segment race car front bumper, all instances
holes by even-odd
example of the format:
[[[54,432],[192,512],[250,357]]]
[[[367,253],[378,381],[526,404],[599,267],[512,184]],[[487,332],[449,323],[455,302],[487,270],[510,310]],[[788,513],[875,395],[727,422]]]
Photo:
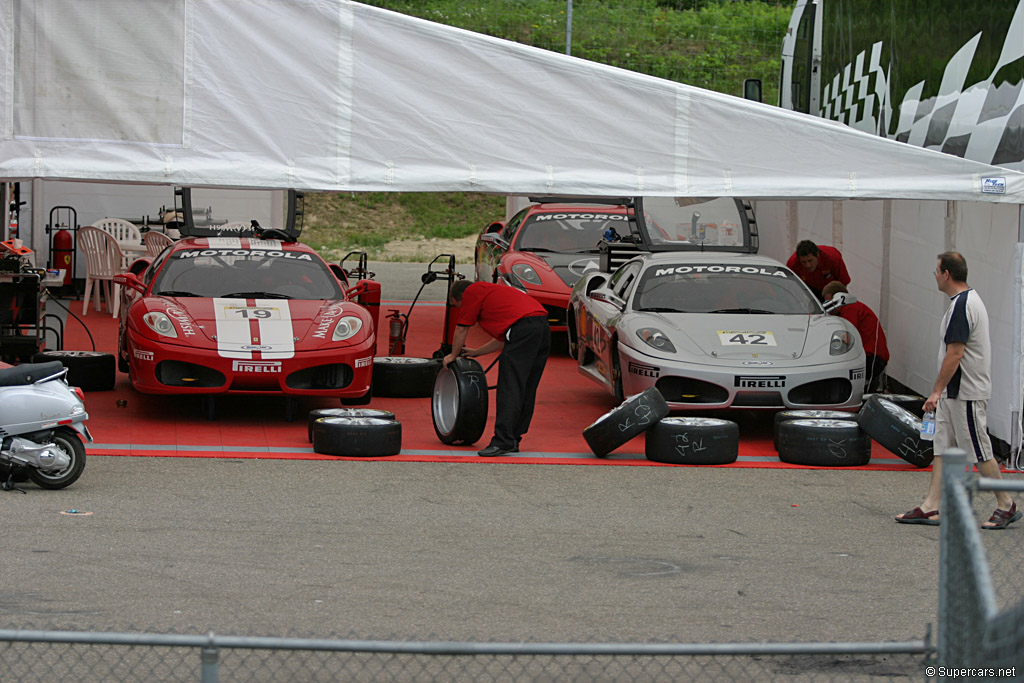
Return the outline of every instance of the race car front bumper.
[[[231,358],[220,355],[216,350],[157,343],[129,329],[127,344],[132,385],[143,394],[260,394],[269,393],[346,398],[359,398],[368,393],[372,376],[375,339],[370,338],[357,345],[295,352],[290,358]]]
[[[618,348],[623,391],[626,396],[639,393],[651,387],[657,387],[673,410],[765,409],[855,409],[861,405],[864,385],[864,357],[862,352],[840,362],[817,365],[800,365],[794,361],[777,362],[751,361],[716,365],[682,362],[652,357],[620,344]]]

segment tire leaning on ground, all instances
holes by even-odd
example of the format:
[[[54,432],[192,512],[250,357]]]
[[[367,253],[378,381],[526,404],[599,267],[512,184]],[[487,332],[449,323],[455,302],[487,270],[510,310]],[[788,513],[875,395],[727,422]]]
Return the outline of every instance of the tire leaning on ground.
[[[323,408],[310,411],[308,418],[308,440],[312,443],[313,435],[313,422],[322,417],[371,417],[388,420],[395,420],[395,415],[392,411],[380,409],[354,408]]]
[[[906,410],[920,418],[923,416],[923,405],[926,399],[924,397],[914,394],[874,393],[876,394],[866,394],[861,398],[865,404],[873,395],[889,401]]]
[[[397,455],[401,450],[401,424],[396,420],[389,420],[372,417],[327,417],[316,418],[312,426],[312,441],[314,453],[345,457],[379,457]]]
[[[870,461],[871,440],[856,422],[847,420],[815,419],[799,419],[782,422],[779,427],[778,454],[780,461],[791,464],[824,467],[852,467],[865,465]]]
[[[434,384],[432,394],[432,416],[435,433],[442,443],[467,445],[476,442],[484,433],[489,407],[488,387],[486,375],[480,363],[473,359],[460,357],[438,372]]]
[[[432,358],[391,356],[375,357],[374,361],[371,387],[373,396],[403,398],[424,398],[432,395],[435,378],[441,366],[441,360]]]
[[[856,422],[859,414],[835,410],[805,409],[780,410],[775,416],[773,430],[773,444],[778,451],[778,440],[779,426],[782,422],[797,419],[835,419],[852,421]]]
[[[873,439],[888,450],[908,462],[920,468],[928,467],[932,463],[934,455],[932,442],[920,439],[921,421],[917,416],[893,402],[876,394],[869,397],[860,410],[859,421],[862,429]]]
[[[669,407],[661,393],[656,388],[652,387],[643,392],[629,397],[618,406],[602,416],[583,431],[584,438],[594,454],[598,457],[603,457],[656,423],[669,414]]]
[[[664,417],[645,432],[645,452],[648,460],[662,463],[700,465],[715,465],[733,463],[738,459],[739,443],[739,428],[737,423],[725,419],[697,417]]]
[[[59,361],[68,369],[66,380],[69,385],[78,387],[85,391],[102,391],[114,389],[116,379],[116,362],[113,354],[93,351],[55,350],[49,350],[33,354],[32,363]]]

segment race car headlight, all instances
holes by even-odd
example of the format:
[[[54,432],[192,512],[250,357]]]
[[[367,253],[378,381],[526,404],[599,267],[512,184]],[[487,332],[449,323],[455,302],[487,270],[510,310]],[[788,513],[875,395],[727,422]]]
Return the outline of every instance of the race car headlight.
[[[830,355],[841,355],[847,353],[852,349],[854,341],[852,336],[849,332],[843,331],[835,331],[832,335],[829,348]]]
[[[348,339],[358,333],[362,326],[362,322],[358,317],[352,316],[345,316],[340,319],[335,327],[332,339],[334,341],[340,341]]]
[[[541,285],[542,281],[540,277],[533,267],[525,263],[518,263],[513,266],[512,269],[513,274],[522,282],[537,285]]]
[[[149,328],[159,335],[175,338],[178,336],[173,324],[169,317],[165,314],[161,312],[150,312],[143,315],[143,321]]]
[[[675,353],[676,349],[672,343],[666,335],[656,328],[645,327],[637,330],[638,337],[646,343],[656,349],[664,352]]]

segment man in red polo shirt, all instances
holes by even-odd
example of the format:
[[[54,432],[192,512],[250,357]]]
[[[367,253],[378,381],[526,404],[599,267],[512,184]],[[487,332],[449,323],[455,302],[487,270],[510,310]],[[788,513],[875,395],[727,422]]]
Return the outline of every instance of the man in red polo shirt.
[[[866,356],[865,392],[870,393],[884,390],[880,385],[882,376],[890,356],[885,335],[876,314],[864,303],[858,301],[833,310],[833,313],[851,322],[858,330]],[[849,291],[845,285],[837,280],[824,285],[823,294],[824,301],[830,301],[836,293]]]
[[[545,309],[529,295],[509,285],[461,280],[452,284],[448,303],[459,308],[451,353],[442,360],[445,367],[459,355],[478,356],[501,350],[496,393],[496,414],[494,434],[489,446],[478,452],[480,456],[495,456],[519,452],[519,442],[528,429],[533,415],[536,393],[551,348],[550,329]],[[469,330],[475,323],[494,338],[474,349],[463,347]]]
[[[809,239],[799,242],[794,253],[788,260],[786,265],[798,275],[815,293],[822,300],[822,291],[825,285],[832,281],[839,281],[845,285],[849,284],[851,280],[841,254],[837,249],[827,246],[819,246]]]

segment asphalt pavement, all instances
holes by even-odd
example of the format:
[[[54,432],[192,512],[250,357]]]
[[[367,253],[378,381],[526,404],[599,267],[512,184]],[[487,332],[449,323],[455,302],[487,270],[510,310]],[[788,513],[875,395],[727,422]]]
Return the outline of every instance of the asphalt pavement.
[[[937,611],[939,528],[895,524],[892,516],[921,503],[929,473],[765,469],[272,460],[91,456],[81,480],[63,491],[47,491],[25,483],[26,494],[0,491],[5,546],[0,601],[6,627],[321,637],[452,640],[751,642],[755,641],[875,641],[923,638]],[[415,296],[427,264],[370,264],[384,287],[384,300],[408,300]],[[421,301],[443,301],[444,282],[425,286]],[[999,538],[1017,544],[1019,528]]]
[[[893,472],[535,465],[301,461],[93,456],[80,480],[63,491],[45,491],[26,483],[27,494],[0,491],[5,543],[0,609],[7,627],[322,637],[477,640],[699,642],[898,640],[923,637],[937,610],[938,527],[896,525],[892,516],[919,503],[929,476],[923,472]]]

